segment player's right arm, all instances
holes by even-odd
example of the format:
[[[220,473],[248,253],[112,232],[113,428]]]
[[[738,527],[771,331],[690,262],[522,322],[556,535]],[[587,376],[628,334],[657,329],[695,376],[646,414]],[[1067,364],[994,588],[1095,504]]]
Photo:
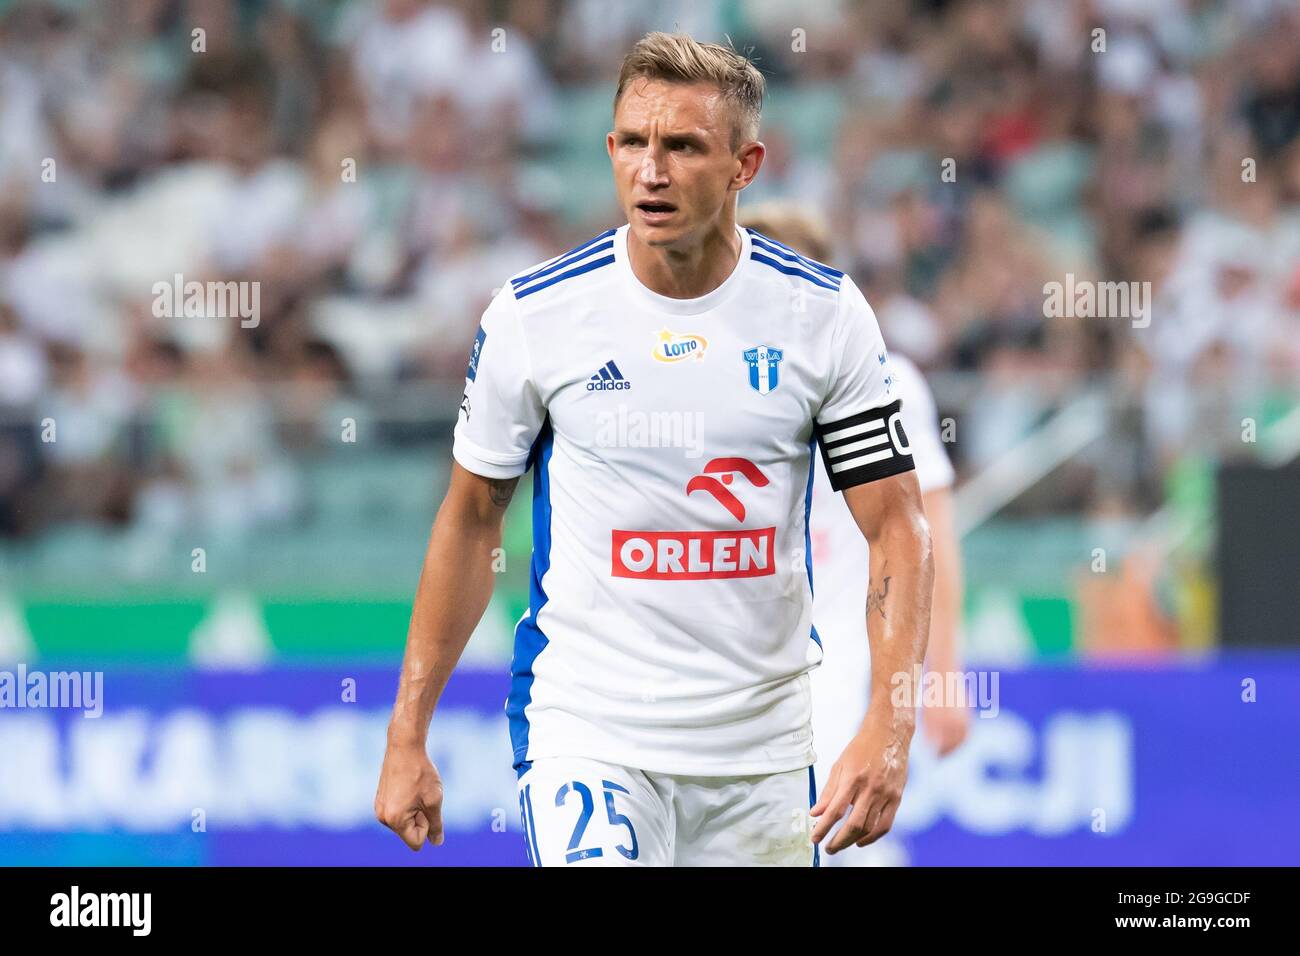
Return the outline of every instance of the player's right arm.
[[[443,785],[426,752],[426,740],[430,721],[446,683],[489,602],[494,582],[493,555],[501,543],[504,515],[519,478],[497,479],[476,475],[453,462],[450,487],[435,519],[415,597],[397,698],[388,730],[387,747],[375,802],[376,817],[395,832],[415,851],[427,840],[437,846],[442,843],[441,805]]]
[[[519,478],[526,469],[546,414],[537,390],[513,291],[507,285],[484,313],[467,370],[465,391],[455,431],[451,484],[434,522],[413,607],[398,694],[388,732],[388,741],[375,804],[375,814],[415,851],[427,840],[436,845],[442,843],[442,783],[426,751],[426,738],[437,703],[456,664],[490,600],[494,580],[493,558],[501,544],[504,515]]]

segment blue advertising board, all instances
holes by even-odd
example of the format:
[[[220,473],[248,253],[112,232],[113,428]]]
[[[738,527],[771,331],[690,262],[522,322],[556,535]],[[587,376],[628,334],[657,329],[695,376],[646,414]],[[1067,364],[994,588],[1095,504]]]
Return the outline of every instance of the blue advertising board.
[[[435,718],[428,746],[445,782],[445,844],[413,853],[373,819],[373,801],[397,670],[340,666],[235,672],[160,669],[105,671],[99,717],[71,707],[0,707],[0,864],[389,865],[526,865],[503,704],[510,679],[504,671],[461,670],[452,679]],[[1229,655],[1194,663],[1115,668],[1064,667],[998,671],[997,705],[973,717],[970,738],[955,754],[937,761],[917,734],[904,802],[888,840],[897,861],[920,865],[1244,865],[1300,863],[1300,655]]]

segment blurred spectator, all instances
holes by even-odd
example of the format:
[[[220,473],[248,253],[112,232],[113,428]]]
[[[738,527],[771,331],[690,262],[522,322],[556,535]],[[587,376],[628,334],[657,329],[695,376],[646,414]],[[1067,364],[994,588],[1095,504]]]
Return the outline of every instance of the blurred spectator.
[[[0,535],[29,534],[68,523],[129,524],[163,536],[196,523],[234,535],[311,516],[298,468],[336,446],[339,421],[433,387],[452,409],[480,312],[505,277],[612,225],[602,152],[617,64],[642,31],[679,28],[752,51],[771,83],[767,166],[741,202],[783,197],[825,208],[839,259],[865,289],[891,344],[955,387],[964,437],[955,450],[963,475],[985,466],[1072,397],[1104,384],[1119,407],[1112,448],[1064,478],[1052,507],[1085,514],[1127,499],[1155,506],[1163,477],[1189,455],[1213,454],[1233,438],[1205,425],[1205,407],[1249,408],[1300,380],[1300,12],[1289,1],[877,0],[855,3],[538,0],[363,0],[316,4],[276,0],[109,0],[93,4],[17,0],[0,10]],[[1151,282],[1152,323],[1044,314],[1044,286],[1070,274],[1081,280]],[[158,311],[152,288],[182,281],[258,283],[259,321]],[[57,442],[41,440],[44,420],[57,423]]]

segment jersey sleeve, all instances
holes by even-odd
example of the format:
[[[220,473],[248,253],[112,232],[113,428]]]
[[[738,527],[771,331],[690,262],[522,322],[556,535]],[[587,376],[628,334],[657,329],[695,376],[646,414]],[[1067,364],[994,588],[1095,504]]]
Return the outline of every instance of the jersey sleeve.
[[[495,298],[483,314],[468,363],[465,388],[454,432],[453,458],[467,470],[483,477],[501,479],[516,477],[526,472],[532,446],[543,424],[545,412],[535,381],[512,289],[508,284]]]
[[[841,286],[831,356],[834,368],[824,401],[815,418],[814,427],[830,482],[836,491],[913,470],[915,466],[901,416],[901,404],[875,314],[852,280],[846,276]]]
[[[896,363],[898,391],[917,473],[918,484],[923,493],[952,486],[955,480],[955,471],[944,447],[939,427],[937,408],[933,394],[918,369],[909,362],[895,358],[890,361]]]

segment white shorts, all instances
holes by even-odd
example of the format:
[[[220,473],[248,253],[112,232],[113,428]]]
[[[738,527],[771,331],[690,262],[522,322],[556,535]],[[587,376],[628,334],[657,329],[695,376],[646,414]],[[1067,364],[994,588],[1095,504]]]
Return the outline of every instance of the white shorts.
[[[531,864],[539,866],[818,866],[820,857],[812,842],[810,808],[815,801],[815,781],[812,767],[782,773],[750,776],[708,777],[659,774],[583,758],[538,758],[518,780],[520,810]]]

